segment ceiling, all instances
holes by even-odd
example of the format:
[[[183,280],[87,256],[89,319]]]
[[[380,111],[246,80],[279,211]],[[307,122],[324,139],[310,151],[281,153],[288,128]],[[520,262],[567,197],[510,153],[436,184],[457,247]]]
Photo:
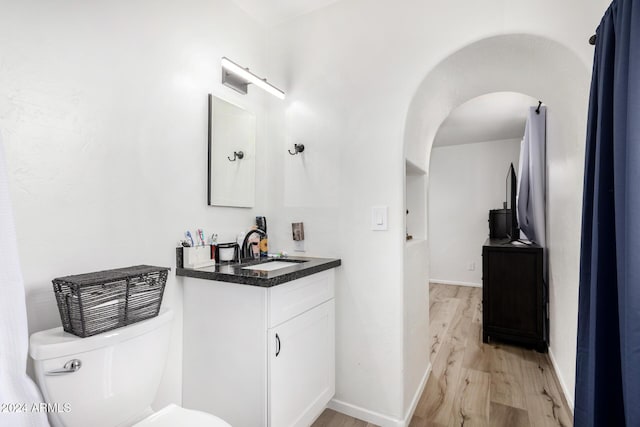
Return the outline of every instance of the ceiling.
[[[317,10],[335,2],[339,0],[233,0],[236,4],[248,14],[258,21],[267,26],[273,26],[289,20],[298,16]]]
[[[440,127],[434,141],[434,146],[446,146],[519,138],[523,137],[528,108],[539,104],[536,99],[520,93],[510,92],[496,92],[474,98],[454,109]]]

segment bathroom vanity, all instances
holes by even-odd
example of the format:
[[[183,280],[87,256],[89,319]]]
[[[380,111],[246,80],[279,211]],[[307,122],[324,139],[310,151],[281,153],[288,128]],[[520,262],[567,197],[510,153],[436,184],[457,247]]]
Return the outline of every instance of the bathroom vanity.
[[[323,410],[335,392],[334,268],[340,265],[339,259],[301,258],[287,258],[278,260],[256,261],[244,264],[219,265],[200,269],[177,269],[177,276],[184,276],[184,341],[183,370],[183,405],[187,408],[197,409],[216,414],[235,427],[255,427],[308,426]]]

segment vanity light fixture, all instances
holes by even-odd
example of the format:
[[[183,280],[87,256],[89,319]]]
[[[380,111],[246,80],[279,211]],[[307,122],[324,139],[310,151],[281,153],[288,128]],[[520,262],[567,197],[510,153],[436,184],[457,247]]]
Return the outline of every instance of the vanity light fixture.
[[[248,68],[244,68],[241,66],[225,57],[223,57],[221,61],[222,69],[222,83],[226,86],[231,88],[243,94],[247,94],[249,84],[254,84],[264,90],[281,99],[285,99],[285,94],[283,91],[268,83],[266,78],[261,78],[250,72]]]

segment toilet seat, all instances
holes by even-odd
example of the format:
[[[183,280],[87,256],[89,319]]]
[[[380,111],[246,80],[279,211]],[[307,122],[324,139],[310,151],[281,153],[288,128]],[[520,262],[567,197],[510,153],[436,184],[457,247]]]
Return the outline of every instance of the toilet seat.
[[[191,410],[183,408],[174,404],[170,404],[141,421],[135,424],[133,427],[174,427],[178,426],[201,427],[232,427],[221,419],[211,414],[195,410]]]

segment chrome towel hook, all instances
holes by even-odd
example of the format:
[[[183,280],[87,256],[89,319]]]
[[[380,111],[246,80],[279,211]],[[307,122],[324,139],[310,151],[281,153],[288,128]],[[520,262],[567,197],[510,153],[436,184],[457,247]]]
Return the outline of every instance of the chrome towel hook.
[[[228,156],[228,160],[232,162],[236,161],[238,159],[243,159],[244,155],[243,151],[239,151],[235,152],[235,150],[233,154],[234,154],[233,159],[232,158]]]
[[[305,148],[303,144],[294,144],[294,152],[293,152],[290,150],[288,150],[289,154],[292,155],[296,155],[303,152]]]

